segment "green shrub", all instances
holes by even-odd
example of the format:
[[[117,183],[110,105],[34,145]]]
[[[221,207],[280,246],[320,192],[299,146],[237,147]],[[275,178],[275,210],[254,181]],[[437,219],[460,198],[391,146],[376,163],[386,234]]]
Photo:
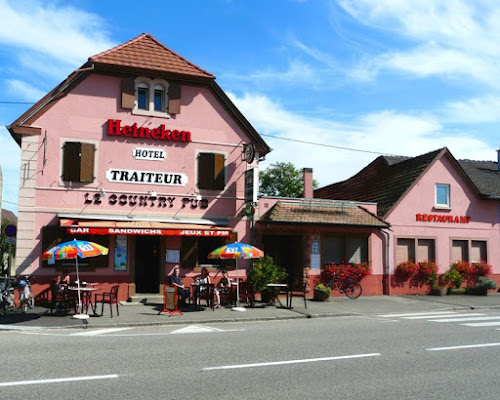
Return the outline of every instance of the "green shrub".
[[[266,289],[266,285],[270,283],[275,283],[282,280],[286,279],[288,275],[286,271],[281,267],[273,262],[272,257],[266,255],[262,258],[258,259],[254,264],[253,268],[249,275],[249,279],[255,286],[256,292],[261,292]]]
[[[314,288],[314,290],[320,291],[328,294],[329,297],[331,294],[331,288],[327,287],[321,283],[318,283]]]
[[[494,289],[498,288],[497,287],[496,283],[492,280],[483,276],[480,276],[475,286],[477,288]]]

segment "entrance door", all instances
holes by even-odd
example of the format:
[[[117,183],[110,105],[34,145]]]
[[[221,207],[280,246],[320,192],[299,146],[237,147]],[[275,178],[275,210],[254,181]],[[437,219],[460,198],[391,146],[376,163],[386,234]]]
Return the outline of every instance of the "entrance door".
[[[159,247],[160,242],[158,236],[135,236],[135,275],[136,293],[159,293]]]
[[[278,264],[286,270],[288,274],[287,282],[291,285],[298,288],[302,286],[304,264],[303,263],[304,253],[303,240],[302,236],[296,235],[285,235],[281,236],[275,235],[264,235],[262,239],[264,254],[271,256],[276,264]]]

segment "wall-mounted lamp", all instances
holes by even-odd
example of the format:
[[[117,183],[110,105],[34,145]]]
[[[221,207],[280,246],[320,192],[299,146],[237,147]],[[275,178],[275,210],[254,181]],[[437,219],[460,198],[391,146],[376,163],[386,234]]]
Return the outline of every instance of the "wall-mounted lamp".
[[[202,196],[198,193],[197,195],[196,193],[196,199],[197,201],[201,201],[202,200]]]
[[[151,196],[156,197],[157,195],[158,194],[154,191],[150,191],[147,193]]]
[[[106,197],[106,194],[103,188],[101,188],[99,192],[100,197],[102,198]]]

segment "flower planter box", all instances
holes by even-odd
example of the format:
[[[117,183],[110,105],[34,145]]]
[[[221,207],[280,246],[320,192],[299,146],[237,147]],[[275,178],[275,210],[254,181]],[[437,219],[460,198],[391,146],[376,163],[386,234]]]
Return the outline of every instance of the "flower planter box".
[[[447,295],[448,289],[449,288],[431,288],[431,290],[430,294],[434,296],[443,296]]]
[[[452,295],[465,294],[465,288],[448,288],[448,293],[446,294]]]
[[[486,296],[488,291],[489,290],[485,287],[467,287],[465,293],[469,295],[475,295]]]
[[[329,301],[330,299],[330,294],[320,290],[314,290],[314,294],[313,299],[315,301]]]

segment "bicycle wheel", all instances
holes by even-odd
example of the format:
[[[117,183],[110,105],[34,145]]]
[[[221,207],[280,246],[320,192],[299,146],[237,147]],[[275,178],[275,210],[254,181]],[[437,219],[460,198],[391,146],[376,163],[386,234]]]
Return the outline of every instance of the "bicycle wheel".
[[[344,288],[344,292],[348,298],[353,299],[357,299],[362,293],[362,288],[360,284],[356,282],[349,282]]]

